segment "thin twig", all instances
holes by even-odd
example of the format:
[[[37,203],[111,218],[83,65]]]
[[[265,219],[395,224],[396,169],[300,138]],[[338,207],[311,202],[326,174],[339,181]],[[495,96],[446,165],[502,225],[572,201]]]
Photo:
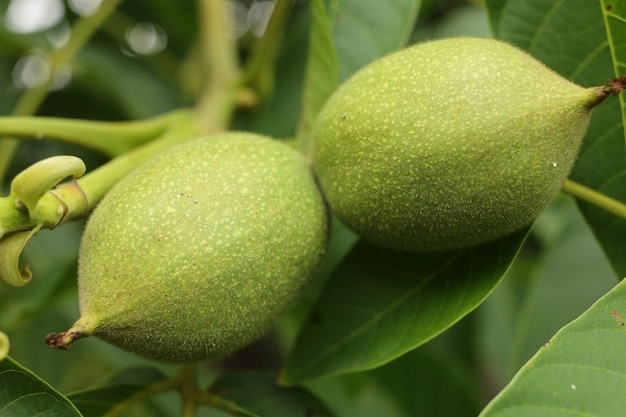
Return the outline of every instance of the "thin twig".
[[[562,191],[576,198],[586,202],[604,210],[605,211],[623,219],[626,219],[626,204],[574,181],[568,179],[563,186]]]
[[[131,406],[140,402],[150,397],[161,393],[176,390],[181,384],[181,376],[177,376],[154,384],[147,388],[138,392],[132,396],[121,402],[116,404],[111,410],[101,417],[116,417],[125,410]]]
[[[195,401],[195,398],[198,391],[197,380],[196,374],[197,374],[195,365],[191,364],[187,364],[182,367],[181,374],[181,384],[179,389],[180,391],[182,403],[181,417],[195,417],[196,413],[197,405]]]

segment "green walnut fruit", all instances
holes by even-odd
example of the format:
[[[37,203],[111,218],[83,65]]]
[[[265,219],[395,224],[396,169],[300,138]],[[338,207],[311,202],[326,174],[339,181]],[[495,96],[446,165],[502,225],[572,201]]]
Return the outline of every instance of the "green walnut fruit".
[[[192,362],[229,354],[251,342],[267,330],[277,316],[285,311],[318,268],[327,244],[327,210],[310,168],[298,153],[282,143],[254,134],[233,132],[218,134],[180,145],[149,160],[116,185],[95,209],[87,224],[80,248],[78,278],[81,318],[66,332],[48,335],[47,342],[54,347],[65,348],[76,339],[91,335],[147,358],[168,362]]]
[[[609,86],[587,89],[566,80],[526,53],[504,42],[489,39],[451,38],[416,45],[377,60],[356,73],[333,94],[320,113],[313,130],[313,166],[330,207],[340,220],[364,238],[378,244],[397,249],[419,251],[455,249],[479,244],[511,233],[529,225],[557,194],[571,171],[590,120],[590,110],[612,92]]]

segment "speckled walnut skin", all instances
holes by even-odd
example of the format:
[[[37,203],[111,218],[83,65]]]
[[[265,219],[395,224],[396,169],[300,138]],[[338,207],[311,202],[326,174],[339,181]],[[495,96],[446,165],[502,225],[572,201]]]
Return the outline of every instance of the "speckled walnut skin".
[[[367,240],[393,248],[417,251],[445,250],[471,246],[503,236],[529,225],[553,199],[570,173],[590,120],[590,109],[605,97],[601,88],[587,89],[571,83],[519,49],[495,39],[453,38],[419,44],[378,60],[358,72],[338,89],[321,112],[314,128],[313,165],[324,193],[333,211],[345,224]]]
[[[144,357],[167,362],[192,362],[229,354],[258,338],[290,305],[317,269],[325,252],[328,237],[326,208],[309,167],[297,152],[274,140],[249,133],[222,133],[184,144],[156,156],[134,171],[111,190],[92,214],[85,230],[79,256],[79,291],[81,318],[68,332],[57,335],[57,343],[68,344],[78,337],[92,335]]]

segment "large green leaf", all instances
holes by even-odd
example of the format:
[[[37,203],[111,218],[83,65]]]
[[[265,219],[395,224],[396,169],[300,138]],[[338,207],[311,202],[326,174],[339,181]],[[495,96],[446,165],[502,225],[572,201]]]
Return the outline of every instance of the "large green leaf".
[[[465,250],[439,253],[415,253],[390,251],[359,242],[330,278],[313,310],[309,320],[303,327],[282,377],[285,382],[290,383],[332,374],[371,369],[384,364],[417,347],[448,328],[482,302],[498,283],[515,257],[527,232],[523,231],[501,240]]]
[[[81,415],[69,400],[30,371],[8,357],[0,362],[0,417],[80,417]]]
[[[335,415],[319,400],[303,388],[283,388],[276,385],[276,373],[272,371],[237,371],[224,374],[211,386],[211,391],[217,394],[222,398],[230,401],[253,415],[261,417],[283,417],[302,416],[331,417]]]
[[[542,347],[540,351],[524,365],[508,386],[483,410],[482,417],[517,417],[528,416],[543,417],[588,416],[602,417],[623,415],[626,390],[623,383],[626,378],[626,356],[623,349],[626,344],[626,284],[622,282],[577,319],[562,329]]]
[[[615,278],[613,270],[572,199],[564,197],[559,199],[536,220],[525,251],[521,253],[503,281],[477,310],[476,336],[478,341],[481,368],[490,378],[491,397],[502,389],[525,362],[533,356],[539,348],[567,323],[575,319],[615,286]]]
[[[309,50],[303,96],[303,107],[298,134],[301,139],[307,138],[317,115],[328,98],[339,85],[338,58],[333,44],[331,23],[323,0],[314,0],[310,3],[313,20],[310,31]],[[308,140],[302,140],[301,151],[308,155],[307,145]]]
[[[421,0],[330,0],[330,8],[333,21],[333,37],[339,60],[339,73],[342,80],[346,78],[363,66],[379,57],[401,48],[406,44],[415,23]]]
[[[408,416],[449,417],[474,417],[479,413],[481,408],[478,378],[469,368],[467,364],[454,352],[437,338],[429,343],[376,370],[374,374],[384,385],[405,409]],[[460,345],[466,345],[469,340],[460,340]]]
[[[511,42],[527,50],[533,55],[567,78],[581,85],[590,87],[604,84],[606,80],[626,73],[626,5],[622,2],[578,0],[547,1],[542,0],[487,0],[493,32],[497,37]],[[617,98],[610,98],[594,111],[590,128],[572,176],[574,180],[605,193],[626,203],[626,189],[623,185],[626,172],[626,157],[623,119],[625,112]],[[626,230],[626,221],[606,216],[595,207],[580,202],[580,207],[619,276],[626,276],[626,258],[623,253]]]
[[[388,387],[383,384],[371,373],[360,373],[343,375],[306,382],[306,387],[313,392],[327,404],[340,416],[350,417],[354,416],[363,417],[416,417],[416,415],[407,413],[404,407],[390,391]]]
[[[600,0],[600,5],[602,9],[605,21],[607,37],[611,47],[614,67],[616,76],[626,75],[626,63],[623,59],[626,55],[626,32],[625,28],[626,10],[626,4],[622,1]],[[623,108],[626,102],[626,98],[622,95],[620,100]],[[626,115],[626,112],[623,111],[622,115]]]
[[[123,370],[95,388],[76,392],[67,396],[78,408],[85,417],[91,417],[102,416],[118,404],[159,382],[163,381],[166,377],[163,373],[156,368],[144,366],[128,368]]]

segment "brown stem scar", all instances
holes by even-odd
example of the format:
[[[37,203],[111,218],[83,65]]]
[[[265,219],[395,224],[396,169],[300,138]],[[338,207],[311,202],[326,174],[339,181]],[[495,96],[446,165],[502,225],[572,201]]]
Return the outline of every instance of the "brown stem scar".
[[[66,332],[56,333],[49,333],[45,338],[45,343],[51,347],[56,349],[69,350],[70,345],[76,340],[86,336],[80,332],[71,331]]]
[[[607,80],[602,90],[605,95],[616,95],[620,93],[626,86],[626,75],[619,77],[612,80]]]

